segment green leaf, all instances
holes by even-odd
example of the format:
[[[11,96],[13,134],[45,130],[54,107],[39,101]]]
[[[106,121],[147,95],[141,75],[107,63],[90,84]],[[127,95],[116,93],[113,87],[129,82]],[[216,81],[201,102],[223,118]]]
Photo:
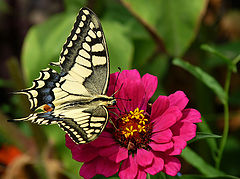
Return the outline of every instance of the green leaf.
[[[234,62],[230,59],[226,57],[221,53],[212,47],[206,44],[205,44],[201,45],[201,47],[202,49],[211,53],[217,56],[223,60],[224,60],[224,61],[228,66],[228,67],[234,71],[235,72],[237,71],[236,66],[237,65],[232,63]]]
[[[22,52],[22,66],[26,81],[30,84],[33,79],[37,78],[41,69],[46,68],[49,63],[53,61],[58,61],[59,55],[62,47],[66,39],[69,34],[74,22],[76,14],[68,14],[62,13],[64,14],[58,14],[52,17],[48,20],[42,24],[36,25],[31,28],[28,33],[24,41]]]
[[[181,67],[186,70],[194,76],[201,81],[207,86],[218,96],[219,100],[223,103],[225,103],[226,99],[226,95],[223,88],[220,85],[214,78],[207,73],[205,72],[200,68],[196,66],[194,66],[178,58],[176,58],[173,60],[173,64],[177,66]]]
[[[222,136],[210,133],[198,132],[196,133],[196,137],[190,141],[189,140],[188,144],[194,142],[198,140],[210,138],[221,138]]]
[[[214,160],[216,159],[216,155],[218,150],[216,139],[215,141],[216,138],[207,138],[206,141],[209,146],[210,150],[211,150],[212,156]],[[204,133],[208,133],[212,134],[212,132],[207,123],[205,119],[204,118],[200,118],[202,119],[202,122],[200,123],[198,123],[198,128]]]
[[[8,80],[0,79],[0,85],[1,89],[3,87],[12,87],[13,86],[12,82]]]
[[[181,155],[184,159],[194,167],[198,169],[201,173],[209,177],[214,177],[222,176],[226,175],[222,172],[216,169],[207,163],[196,153],[188,147],[186,147],[183,151]]]
[[[78,12],[82,7],[86,6],[86,4],[87,0],[64,0],[64,6],[66,10],[66,11],[71,12]]]
[[[102,22],[103,30],[106,38],[108,49],[110,61],[110,65],[111,73],[114,72],[118,71],[118,67],[120,67],[123,69],[127,69],[131,68],[131,64],[134,50],[132,42],[127,38],[126,33],[126,28],[121,24],[117,22],[108,19],[104,19],[100,22]]]
[[[182,56],[196,36],[196,30],[200,21],[200,20],[203,15],[206,8],[207,0],[191,0],[193,1],[185,0],[177,0],[179,1],[171,0],[166,1],[164,0],[152,0],[147,2],[144,0],[122,0],[127,8],[128,8],[138,15],[141,19],[143,21],[153,29],[162,39],[164,43],[169,54],[173,56]]]
[[[0,0],[0,12],[3,13],[9,13],[10,11],[11,10],[12,10],[9,5],[4,1],[6,0]]]

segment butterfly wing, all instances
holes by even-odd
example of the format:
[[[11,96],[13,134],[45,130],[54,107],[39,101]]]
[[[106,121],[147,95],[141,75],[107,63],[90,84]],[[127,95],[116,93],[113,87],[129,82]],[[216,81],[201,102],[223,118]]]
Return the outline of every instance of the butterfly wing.
[[[62,70],[61,76],[66,80],[62,85],[63,89],[73,94],[86,95],[95,95],[106,94],[109,78],[109,62],[107,48],[105,39],[103,31],[99,20],[95,14],[91,10],[83,7],[80,11],[70,35],[67,40],[63,47],[59,60],[59,65],[61,66]]]
[[[108,118],[108,112],[105,106],[89,103],[94,96],[106,94],[109,78],[109,62],[107,48],[101,25],[96,15],[90,10],[86,8],[82,8],[78,15],[72,31],[66,42],[60,55],[59,63],[54,63],[61,67],[61,73],[59,74],[55,71],[51,69],[41,70],[39,78],[33,81],[33,86],[20,92],[28,95],[29,100],[31,104],[31,109],[34,111],[47,105],[50,107],[50,111],[39,112],[31,114],[28,117],[17,120],[29,120],[32,122],[40,124],[57,124],[77,143],[84,143],[92,141],[101,133],[105,126]]]

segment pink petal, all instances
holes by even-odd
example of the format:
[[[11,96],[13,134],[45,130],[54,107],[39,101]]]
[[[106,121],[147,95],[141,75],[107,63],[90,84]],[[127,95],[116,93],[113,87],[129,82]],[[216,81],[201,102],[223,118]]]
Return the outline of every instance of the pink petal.
[[[96,171],[97,175],[98,174],[104,175],[105,177],[109,177],[117,173],[119,169],[120,163],[116,163],[111,161],[104,158],[100,158],[100,156],[97,162]]]
[[[181,112],[183,113],[182,120],[182,121],[186,121],[194,123],[202,122],[203,121],[199,118],[201,118],[201,114],[196,110],[191,108],[187,109],[185,109]]]
[[[173,126],[171,128],[172,131],[174,136],[179,136],[186,141],[190,140],[196,136],[196,127],[197,129],[196,125],[190,122],[184,122],[180,121],[178,122]]]
[[[119,90],[115,95],[116,98],[121,98],[128,99],[133,97],[127,93],[129,86],[128,82],[132,82],[137,81],[141,82],[142,86],[143,86],[141,90],[145,91],[144,87],[141,81],[141,77],[138,71],[136,70],[123,70],[120,74],[118,72],[110,75],[110,79],[108,88],[107,95],[110,96],[115,92],[118,90]],[[119,100],[117,100],[118,105],[120,109],[120,110],[124,111],[126,106],[126,103],[127,105],[129,101]],[[139,98],[140,99],[142,99],[144,95]],[[120,90],[121,85],[123,85],[121,89]],[[135,88],[138,88],[138,87],[135,86]],[[116,82],[117,79],[117,84]],[[118,79],[116,78],[118,77]],[[136,89],[138,90],[140,89]]]
[[[157,117],[154,121],[153,132],[163,131],[163,130],[167,129],[172,126],[172,125],[176,123],[176,121],[180,119],[182,115],[181,111],[175,106],[171,106],[173,107],[169,107],[161,116]]]
[[[117,103],[121,111],[123,111],[127,110],[128,112],[130,111],[134,111],[137,107],[144,110],[146,107],[147,102],[146,99],[145,94],[145,90],[142,82],[140,81],[142,80],[128,80],[127,78],[123,84],[122,90],[120,90],[116,97],[118,97],[126,99],[131,99],[131,101],[122,100],[118,100]],[[143,108],[141,107],[145,107]]]
[[[168,153],[168,154],[172,156],[175,155],[179,155],[181,154],[183,149],[185,148],[187,144],[185,140],[184,141],[181,137],[177,136],[175,136],[172,138],[173,142],[173,150]]]
[[[169,156],[164,156],[164,169],[165,173],[171,176],[175,176],[180,170],[181,169],[181,165],[180,161],[177,158]]]
[[[154,156],[153,163],[153,164],[143,170],[146,170],[144,171],[152,175],[154,175],[158,173],[163,170],[164,165],[164,161],[161,157],[157,156]]]
[[[119,78],[119,80],[124,81],[125,79],[136,80],[140,80],[141,78],[140,74],[139,73],[136,69],[132,69],[134,70],[123,70],[120,75]]]
[[[120,166],[119,177],[122,179],[130,179],[135,178],[138,172],[138,169],[135,156],[134,159],[131,154],[129,157],[129,158],[123,161],[121,167]]]
[[[146,179],[146,172],[142,171],[143,170],[138,170],[138,173],[136,179]]]
[[[77,144],[67,135],[69,134],[65,134],[65,144],[70,150],[76,146]]]
[[[89,179],[94,177],[96,174],[96,168],[97,162],[94,160],[89,161],[91,162],[85,162],[80,169],[80,174],[79,172],[80,176],[81,176],[85,179]]]
[[[128,150],[126,148],[122,147],[120,147],[118,152],[115,153],[108,157],[109,159],[116,162],[116,163],[120,163],[119,162],[128,158]]]
[[[84,177],[85,179],[89,179],[93,177],[97,174],[100,174],[106,176],[104,177],[108,177],[113,175],[118,172],[119,166],[120,164],[115,163],[108,160],[104,158],[100,157],[99,157],[94,160],[88,161],[90,162],[85,162],[82,166],[80,170],[80,176]]]
[[[116,144],[116,142],[113,138],[112,134],[108,132],[104,131],[103,131],[101,135],[95,140],[91,142],[91,145],[94,146],[99,147],[103,147],[110,146]]]
[[[115,82],[117,78],[119,72],[114,73],[110,74],[110,78],[107,92],[107,95],[110,96],[115,92],[116,91],[113,91],[117,89],[114,89],[115,85]]]
[[[111,160],[117,163],[127,158],[128,158],[128,150],[126,148],[118,146],[120,145],[118,144],[116,144],[108,147],[100,148],[98,149],[98,153],[102,156],[106,157]]]
[[[108,147],[100,148],[98,149],[98,153],[102,156],[107,157],[112,155],[116,153],[120,150],[120,145],[118,144],[116,144]]]
[[[138,149],[137,152],[136,159],[138,164],[144,167],[151,164],[153,160],[153,156],[154,158],[152,151],[148,151],[144,149]]]
[[[184,93],[185,92],[179,91],[175,92],[175,93],[168,96],[168,98],[170,102],[170,106],[178,106],[180,110],[183,110],[186,106],[189,100],[188,99]]]
[[[146,94],[146,101],[149,101],[150,97],[151,98],[155,91],[157,87],[158,81],[157,77],[149,74],[148,73],[146,74],[142,77],[142,81],[144,85],[144,87]]]
[[[172,137],[172,133],[170,129],[165,130],[160,132],[153,133],[151,139],[156,143],[163,143],[170,142]]]
[[[173,142],[166,143],[162,144],[158,144],[154,142],[150,142],[149,145],[152,149],[152,150],[156,151],[160,151],[164,152],[172,148],[173,146]]]
[[[156,118],[160,116],[168,109],[169,105],[169,101],[167,96],[159,96],[155,102],[154,102],[152,106],[151,117],[150,116],[151,121],[155,121]]]
[[[147,101],[148,101],[145,97],[145,92],[144,87],[141,81],[130,81],[132,82],[128,83],[128,95],[132,101],[128,102],[127,109],[133,111],[138,107],[141,109],[145,110],[146,108]],[[143,108],[144,106],[145,108]]]
[[[98,153],[96,152],[96,148],[90,145],[91,144],[87,144],[81,145],[82,144],[78,145],[71,150],[73,159],[80,162],[87,162],[91,160],[92,160],[98,156]]]

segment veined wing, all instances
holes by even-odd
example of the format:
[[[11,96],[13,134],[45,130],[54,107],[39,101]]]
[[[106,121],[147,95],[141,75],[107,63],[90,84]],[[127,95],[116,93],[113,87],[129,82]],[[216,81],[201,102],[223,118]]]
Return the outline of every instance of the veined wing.
[[[97,138],[105,127],[107,123],[108,116],[108,112],[106,108],[103,106],[99,106],[95,108],[94,107],[90,108],[79,108],[75,106],[75,107],[70,108],[63,110],[58,110],[56,109],[52,111],[47,112],[43,112],[30,114],[27,118],[17,119],[15,120],[28,120],[34,123],[36,123],[40,125],[58,124],[69,136],[76,143],[81,144],[90,142]]]
[[[108,103],[101,103],[101,100],[106,92],[109,78],[109,63],[107,49],[105,39],[100,22],[95,14],[90,10],[86,8],[81,8],[73,29],[64,46],[60,56],[59,66],[61,67],[61,73],[59,74],[50,68],[40,71],[40,77],[33,81],[33,87],[20,91],[19,93],[27,94],[31,105],[31,109],[36,112],[27,116],[29,117],[15,120],[28,120],[35,123],[42,124],[57,124],[77,143],[85,143],[94,140],[102,131],[107,123],[108,115],[107,109],[103,105]],[[44,112],[37,112],[35,111],[40,108]],[[94,100],[94,99],[103,94],[100,99]],[[106,100],[110,102],[111,99],[106,96]]]
[[[61,89],[61,78],[57,72],[53,70],[48,68],[40,71],[40,77],[33,81],[33,87],[20,91],[19,93],[27,94],[31,105],[32,110],[42,109],[44,112],[36,112],[32,114],[25,118],[15,119],[15,121],[20,121],[25,120],[42,125],[57,124],[77,143],[85,143],[89,142],[93,140],[101,133],[105,126],[107,122],[108,116],[108,111],[104,106],[98,105],[98,101],[93,102],[87,97],[71,94]]]
[[[61,77],[66,81],[62,80],[62,88],[70,93],[80,95],[95,95],[106,94],[109,78],[109,62],[107,48],[105,39],[103,31],[99,20],[95,14],[91,10],[87,8],[82,8],[78,15],[72,31],[66,42],[63,47],[62,51],[60,55],[59,64],[62,68]]]

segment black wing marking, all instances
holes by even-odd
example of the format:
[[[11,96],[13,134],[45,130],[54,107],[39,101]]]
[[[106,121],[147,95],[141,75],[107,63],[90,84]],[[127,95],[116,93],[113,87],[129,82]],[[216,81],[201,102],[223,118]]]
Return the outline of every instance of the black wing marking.
[[[87,143],[92,141],[96,139],[101,133],[105,127],[107,123],[108,116],[108,112],[107,109],[103,106],[98,106],[97,108],[93,108],[84,110],[81,114],[80,117],[76,117],[73,113],[69,113],[69,115],[65,116],[68,119],[65,119],[61,122],[58,123],[61,128],[77,143]]]
[[[62,69],[61,76],[67,80],[65,85],[63,85],[63,89],[65,89],[69,92],[74,94],[95,95],[106,94],[109,78],[109,62],[107,48],[105,39],[103,31],[99,20],[95,14],[91,10],[87,8],[82,8],[80,11],[70,35],[67,40],[63,47],[62,51],[60,55],[59,63]],[[82,86],[77,92],[75,86],[77,83]]]
[[[49,68],[46,69],[42,70],[41,69],[39,78],[35,79],[33,82],[33,86],[27,89],[22,90],[15,93],[25,94],[27,95],[31,105],[30,109],[34,111],[39,107],[45,104],[47,104],[52,105],[52,101],[55,99],[54,94],[52,90],[56,87],[57,83],[58,82],[60,78],[59,74],[55,71]]]

